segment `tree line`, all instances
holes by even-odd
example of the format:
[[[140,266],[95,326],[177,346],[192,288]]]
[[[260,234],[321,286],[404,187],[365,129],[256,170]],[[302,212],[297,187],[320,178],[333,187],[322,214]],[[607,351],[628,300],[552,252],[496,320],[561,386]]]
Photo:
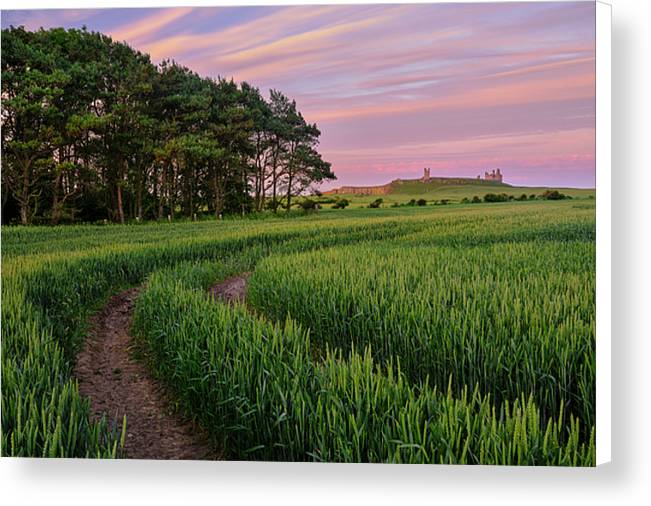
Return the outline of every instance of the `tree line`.
[[[268,100],[250,83],[202,77],[189,69],[169,60],[154,65],[149,56],[101,33],[61,28],[31,32],[20,26],[2,30],[2,221],[26,224],[109,220],[122,223],[128,220],[163,219],[209,213],[217,215],[292,208],[292,198],[324,180],[336,178],[317,150],[320,132],[316,124],[307,123],[294,102],[278,90],[270,90]]]

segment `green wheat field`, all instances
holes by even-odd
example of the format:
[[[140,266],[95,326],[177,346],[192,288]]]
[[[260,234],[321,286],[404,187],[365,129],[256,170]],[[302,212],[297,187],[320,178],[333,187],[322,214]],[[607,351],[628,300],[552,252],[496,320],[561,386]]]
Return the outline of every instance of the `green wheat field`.
[[[202,427],[227,459],[248,460],[595,466],[595,199],[576,194],[574,199],[434,206],[326,209],[300,217],[119,225],[81,225],[50,227],[2,227],[2,452],[9,456],[81,457],[119,457],[128,425],[90,417],[89,401],[81,396],[71,369],[87,330],[88,318],[117,290],[142,285],[134,312],[133,332],[138,342],[149,350],[149,366],[171,392],[181,412]],[[224,278],[250,272],[246,301],[234,306],[211,299],[205,290]]]

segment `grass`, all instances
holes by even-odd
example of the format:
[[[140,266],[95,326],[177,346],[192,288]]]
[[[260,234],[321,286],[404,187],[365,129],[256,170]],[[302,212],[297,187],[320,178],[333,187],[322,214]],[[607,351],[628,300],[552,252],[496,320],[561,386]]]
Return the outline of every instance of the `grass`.
[[[138,303],[138,334],[161,356],[156,370],[176,391],[184,406],[214,437],[225,441],[232,457],[343,461],[511,463],[593,465],[593,345],[594,201],[585,200],[579,209],[576,201],[546,202],[541,201],[390,209],[353,209],[317,213],[297,219],[56,227],[4,227],[2,231],[2,455],[108,457],[118,455],[124,425],[90,420],[88,401],[80,397],[71,371],[89,313],[114,290],[150,280]],[[258,308],[259,316],[208,301],[201,290],[215,280],[235,272],[255,270],[250,301]],[[320,308],[322,321],[311,318],[309,307],[299,311],[300,299],[330,301],[330,294],[343,308],[355,297],[361,317],[351,318],[348,330],[327,305]],[[281,287],[291,316],[279,311],[280,301],[270,298],[267,307],[259,301],[276,275],[294,265],[296,270]],[[449,353],[430,347],[425,369],[415,359],[425,348],[408,349],[426,334],[446,345]],[[362,286],[359,293],[326,281],[335,268]],[[521,303],[484,321],[500,308],[494,294]],[[374,331],[383,317],[374,306],[380,300],[387,315],[383,341]],[[409,309],[419,318],[410,322],[405,307],[426,296],[429,307]],[[488,368],[499,356],[514,378]],[[302,278],[314,281],[312,293],[298,290]],[[562,384],[563,374],[577,378],[559,389],[545,374]],[[419,250],[431,253],[432,259],[418,268]],[[385,277],[377,292],[372,279]],[[549,281],[542,274],[548,269],[554,274]],[[524,351],[530,362],[517,361]],[[319,266],[319,272],[309,272],[309,265]],[[468,308],[467,322],[459,313]],[[419,286],[414,277],[429,280]]]
[[[547,190],[556,190],[575,199],[587,199],[595,196],[595,189],[514,186],[489,182],[473,182],[461,184],[452,184],[448,182],[442,184],[436,180],[426,183],[415,180],[406,180],[394,186],[388,195],[365,195],[343,194],[335,197],[349,199],[352,207],[361,207],[366,206],[377,198],[383,198],[383,206],[389,206],[393,204],[405,204],[412,199],[425,199],[431,204],[437,201],[448,200],[452,203],[459,204],[463,198],[472,199],[475,195],[481,199],[486,193],[503,193],[519,198],[522,194],[531,195],[540,195]],[[527,203],[521,201],[521,205]]]
[[[575,240],[559,241],[506,242],[478,247],[403,246],[401,238],[380,245],[370,243],[284,256],[271,256],[260,263],[250,281],[249,301],[256,309],[278,321],[291,317],[310,329],[312,338],[322,349],[329,347],[345,350],[371,348],[376,362],[383,364],[399,359],[402,371],[414,383],[428,382],[444,390],[449,383],[456,396],[475,384],[499,402],[533,394],[544,416],[558,412],[561,404],[591,427],[594,423],[594,246],[585,230],[577,226]]]
[[[234,270],[232,265],[222,268],[211,263],[182,265],[171,271],[161,271],[151,276],[135,311],[135,329],[154,355],[151,365],[181,400],[186,413],[196,418],[234,459],[296,461],[480,464],[592,465],[595,457],[591,434],[581,441],[579,421],[574,417],[565,425],[562,405],[554,418],[542,418],[532,395],[496,405],[476,387],[454,395],[451,385],[445,394],[427,384],[411,385],[396,363],[389,362],[378,368],[370,349],[344,357],[342,353],[325,351],[323,358],[312,358],[309,332],[291,319],[277,324],[249,313],[242,305],[235,308],[209,300],[203,289],[217,277],[224,277]]]

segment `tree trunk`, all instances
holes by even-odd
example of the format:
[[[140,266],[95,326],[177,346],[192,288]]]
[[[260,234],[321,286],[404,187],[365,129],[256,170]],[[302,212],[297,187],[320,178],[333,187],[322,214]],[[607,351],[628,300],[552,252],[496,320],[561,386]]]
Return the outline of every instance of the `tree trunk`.
[[[223,208],[223,201],[221,193],[221,186],[219,183],[219,178],[216,173],[213,179],[214,205],[215,211],[215,217],[219,218],[222,212]]]
[[[141,189],[138,193],[137,197],[136,206],[136,216],[140,222],[143,218],[143,202],[142,191]]]
[[[138,220],[143,220],[143,187],[144,187],[142,175],[139,174],[136,187],[136,216]]]
[[[58,171],[55,179],[53,191],[52,211],[51,220],[51,225],[57,225],[59,221],[61,213],[61,206],[59,200],[59,190],[61,178],[61,173]]]
[[[52,210],[51,219],[51,224],[55,226],[58,222],[60,217],[60,213],[59,190],[61,184],[62,172],[56,164],[55,169],[56,173],[54,182],[53,187]],[[65,159],[63,149],[59,147],[58,154],[58,160],[54,160],[62,163]]]
[[[157,206],[158,204],[159,200],[159,193],[158,186],[159,182],[158,177],[159,177],[158,173],[158,169],[155,164],[153,167],[152,176],[153,189],[152,193],[153,201]]]
[[[29,211],[30,189],[30,174],[31,162],[27,161],[23,163],[23,174],[22,182],[21,195],[19,199],[21,223],[23,225],[27,225],[29,222]]]
[[[255,190],[253,199],[255,203],[255,210],[258,211],[260,210],[260,196],[261,192],[260,190],[261,184],[260,169],[256,167],[254,186]]]
[[[261,176],[262,178],[260,196],[259,202],[257,207],[257,211],[262,211],[264,208],[266,192],[264,174],[263,172]]]
[[[29,220],[28,219],[29,215],[29,211],[28,206],[25,202],[21,201],[20,204],[20,210],[21,224],[24,225],[28,225]]]
[[[161,170],[161,174],[159,194],[158,207],[158,220],[163,219],[164,215],[164,203],[166,184],[166,176],[167,168],[162,166]]]
[[[176,211],[177,202],[177,198],[180,193],[182,198],[182,186],[179,181],[180,176],[181,176],[178,164],[173,162],[171,168],[172,168],[171,177],[168,184],[168,196],[167,201],[168,213],[173,219]],[[181,188],[181,193],[179,190],[179,185]]]
[[[117,185],[117,205],[118,217],[121,224],[125,223],[124,211],[123,210],[122,187],[122,183],[120,180]]]
[[[291,194],[293,179],[293,175],[290,168],[290,170],[288,173],[288,178],[287,199],[287,203],[286,212],[288,213],[290,212],[291,204]]]
[[[6,186],[5,187],[5,191],[2,192],[2,208],[1,206],[2,212],[2,216],[6,215],[5,214],[5,210],[9,197],[9,192]]]
[[[188,187],[187,204],[187,211],[186,215],[188,218],[192,218],[194,211],[195,205],[194,198],[195,190],[195,186],[194,173],[189,170],[189,181],[187,187]]]
[[[261,167],[260,140],[260,134],[257,135],[256,150],[255,164],[254,181],[254,204],[255,210],[259,210],[260,203],[261,183],[262,171]]]
[[[272,192],[273,212],[276,213],[277,211],[277,169],[275,165],[274,165],[272,181]]]

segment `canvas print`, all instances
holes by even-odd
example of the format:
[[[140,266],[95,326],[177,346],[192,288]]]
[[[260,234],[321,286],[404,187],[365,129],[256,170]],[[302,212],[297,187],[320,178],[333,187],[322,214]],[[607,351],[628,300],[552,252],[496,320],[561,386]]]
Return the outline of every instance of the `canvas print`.
[[[591,466],[596,465],[595,266],[595,2],[255,6],[60,10],[6,10],[2,12],[2,456],[7,457],[292,461],[307,462]]]

